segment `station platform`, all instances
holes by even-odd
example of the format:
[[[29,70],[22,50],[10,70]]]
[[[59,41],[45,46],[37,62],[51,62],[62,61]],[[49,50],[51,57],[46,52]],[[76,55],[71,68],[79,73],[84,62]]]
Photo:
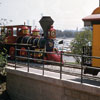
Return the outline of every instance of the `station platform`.
[[[35,64],[31,66],[30,65],[29,71],[28,73],[27,66],[23,65],[25,66],[17,65],[15,70],[14,64],[9,64],[9,66],[6,66],[7,76],[7,91],[10,96],[12,100],[100,100],[100,81],[96,81],[84,79],[82,84],[80,81],[81,81],[81,77],[77,76],[70,75],[62,73],[62,77],[60,80],[60,73],[52,72],[49,70],[44,70],[44,76],[43,73],[43,69],[42,71],[43,65],[39,64]],[[59,70],[59,66],[57,67],[58,66],[45,65],[44,68],[55,69]],[[79,71],[81,70],[76,70],[64,69],[62,70],[75,71],[81,72]]]

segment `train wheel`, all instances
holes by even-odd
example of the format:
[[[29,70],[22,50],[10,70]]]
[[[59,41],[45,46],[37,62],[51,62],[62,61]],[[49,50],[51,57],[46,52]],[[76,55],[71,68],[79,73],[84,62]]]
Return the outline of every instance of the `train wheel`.
[[[19,53],[20,55],[21,56],[26,57],[27,56],[27,52],[25,47],[22,47]],[[26,59],[24,58],[20,58],[20,60],[24,61]]]
[[[26,48],[22,47],[20,52],[20,56],[27,56],[27,53]]]
[[[14,47],[10,47],[9,52],[10,57],[11,55],[11,59],[14,59],[15,52],[15,48]]]

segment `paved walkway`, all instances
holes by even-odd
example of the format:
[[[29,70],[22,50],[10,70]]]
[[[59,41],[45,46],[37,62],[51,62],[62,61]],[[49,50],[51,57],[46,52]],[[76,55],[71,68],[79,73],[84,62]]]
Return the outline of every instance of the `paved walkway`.
[[[30,65],[29,72],[30,73],[41,75],[43,75],[43,70],[41,69],[43,69],[43,65],[41,64],[32,64],[34,65]],[[69,80],[77,82],[80,82],[81,81],[81,77],[77,76],[68,75],[66,74],[62,74],[62,80]],[[60,73],[53,72],[45,70],[44,71],[44,76],[47,77],[52,77],[53,78],[60,79]],[[93,85],[100,86],[100,81],[97,81],[85,79],[83,80],[84,84],[89,84]],[[24,64],[24,65],[17,64],[16,70],[26,72],[28,71],[28,69],[27,65]],[[63,68],[64,72],[66,70],[68,72],[72,72],[70,71],[80,73],[82,72],[78,69]],[[44,67],[47,68],[51,69],[60,70],[60,67],[59,66],[45,65]],[[10,63],[8,64],[11,65],[6,67],[13,70],[15,70],[15,69],[14,65],[16,64],[12,64]]]

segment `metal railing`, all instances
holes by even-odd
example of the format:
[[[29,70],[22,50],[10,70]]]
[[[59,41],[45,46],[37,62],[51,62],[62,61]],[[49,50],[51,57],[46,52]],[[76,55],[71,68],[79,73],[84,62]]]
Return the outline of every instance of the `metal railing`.
[[[45,58],[45,54],[59,54],[57,53],[52,52],[38,51],[30,50],[30,46],[27,46],[27,50],[22,50],[17,48],[18,45],[15,45],[15,66],[14,66],[16,71],[17,67],[17,61],[18,59],[22,59],[27,60],[27,72],[31,71],[29,70],[30,68],[30,62],[33,61],[37,62],[41,62],[42,66],[43,64],[42,71],[42,75],[44,75],[44,71],[47,70],[51,71],[52,72],[56,72],[60,74],[60,77],[58,78],[62,79],[62,74],[66,74],[80,77],[80,79],[81,81],[79,82],[83,83],[83,80],[86,79],[96,80],[99,81],[100,79],[100,77],[95,76],[87,75],[84,74],[84,69],[86,68],[90,68],[91,70],[91,68],[95,70],[95,69],[100,70],[100,68],[98,67],[84,66],[82,62],[83,57],[87,57],[91,58],[100,59],[100,57],[96,57],[83,55],[70,54],[64,53],[60,52],[62,53],[59,53],[60,57],[60,62],[59,62],[48,60],[43,59]],[[65,62],[63,62],[63,55],[66,56],[79,57],[81,59],[81,63],[79,65],[75,64],[65,64]],[[60,70],[51,69],[45,68],[45,64],[49,64],[48,63],[52,65],[56,65],[60,67]],[[35,58],[31,57],[30,53],[42,53],[42,55],[43,55],[41,59],[39,58]],[[64,71],[63,68],[72,68],[73,70],[75,69],[79,69],[80,71],[80,73],[76,73],[67,71]],[[18,55],[17,51],[18,53],[19,51],[23,51],[27,52],[27,56],[22,56]]]

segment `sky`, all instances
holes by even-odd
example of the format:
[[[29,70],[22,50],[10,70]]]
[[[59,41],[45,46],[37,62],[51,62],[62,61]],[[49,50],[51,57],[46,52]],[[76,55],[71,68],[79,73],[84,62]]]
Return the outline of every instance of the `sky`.
[[[39,29],[40,27],[39,21],[41,18],[41,16],[51,16],[54,21],[54,25],[53,25],[55,29],[64,30],[74,30],[78,28],[79,29],[83,27],[84,27],[84,22],[83,24],[82,18],[83,18],[89,15],[93,12],[93,10],[99,6],[99,0],[0,0],[1,4],[0,5],[0,19],[3,18],[9,20],[13,20],[13,21],[8,23],[8,25],[19,25],[24,24],[25,21],[27,25],[28,24],[35,27],[36,25]]]

